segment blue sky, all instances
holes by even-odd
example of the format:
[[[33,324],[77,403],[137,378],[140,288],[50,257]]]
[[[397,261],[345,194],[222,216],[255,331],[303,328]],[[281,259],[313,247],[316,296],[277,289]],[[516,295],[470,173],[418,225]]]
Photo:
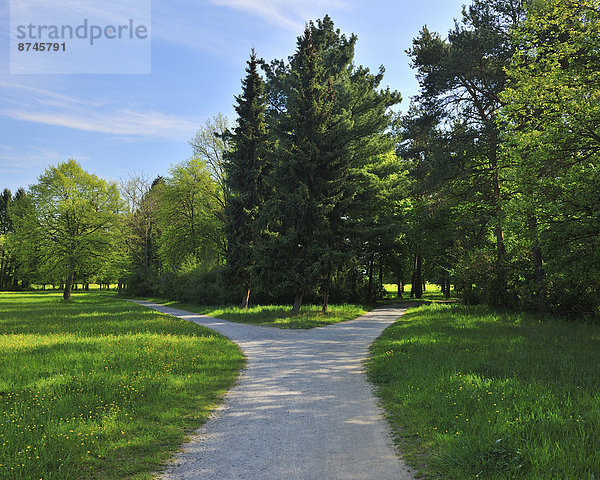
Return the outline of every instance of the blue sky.
[[[405,52],[423,24],[445,35],[459,16],[465,0],[319,0],[152,0],[152,28],[151,74],[93,75],[89,74],[49,75],[10,75],[9,70],[9,0],[0,1],[0,85],[0,189],[7,187],[13,190],[33,184],[46,167],[73,157],[87,170],[108,179],[126,178],[130,173],[142,171],[149,175],[166,174],[170,165],[187,159],[192,154],[188,142],[206,119],[220,112],[233,119],[233,96],[239,93],[246,60],[252,46],[264,59],[285,58],[292,53],[305,21],[329,14],[338,28],[347,34],[354,33],[358,36],[355,62],[377,70],[381,64],[386,68],[385,84],[402,92],[403,100],[400,110],[407,110],[409,97],[417,93],[418,87]],[[51,3],[62,0],[39,0]]]

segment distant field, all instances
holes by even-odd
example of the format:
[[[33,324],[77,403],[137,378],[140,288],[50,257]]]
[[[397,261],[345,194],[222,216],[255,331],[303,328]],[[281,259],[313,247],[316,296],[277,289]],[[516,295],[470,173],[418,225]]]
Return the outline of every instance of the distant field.
[[[353,319],[367,312],[365,307],[352,304],[330,305],[326,313],[321,312],[321,306],[309,305],[302,306],[300,314],[295,316],[290,313],[291,307],[278,305],[252,306],[245,310],[238,307],[231,306],[221,307],[202,306],[158,299],[152,299],[157,302],[171,307],[211,316],[235,322],[282,328],[308,329],[337,323]]]
[[[48,292],[57,291],[62,291],[59,286],[45,285],[34,284],[29,286],[31,289],[37,291],[44,291]],[[89,290],[95,291],[98,290],[105,290],[105,284],[102,284],[102,289],[100,284],[90,283],[89,286]],[[75,292],[79,291],[80,292],[86,291],[84,289],[84,284],[77,284],[73,286],[73,291]],[[109,284],[109,290],[117,290],[119,284]]]
[[[426,288],[421,299],[429,301],[446,300],[442,293],[439,285],[426,283]],[[386,300],[398,300],[397,294],[398,288],[396,283],[392,284],[383,284],[386,296]],[[405,284],[403,290],[403,300],[416,301],[410,298],[411,284]],[[452,295],[454,295],[453,284],[451,290]]]
[[[372,357],[368,365],[369,377],[375,384],[403,454],[429,478],[449,480],[482,478],[499,480],[526,479],[592,480],[600,477],[600,326],[514,313],[499,313],[487,308],[456,305],[430,305],[411,310],[386,330],[371,347]]]
[[[186,432],[200,424],[235,380],[244,360],[238,348],[226,339],[196,324],[173,318],[101,293],[74,293],[72,303],[61,302],[61,292],[34,292],[30,293],[0,293],[0,445],[0,476],[1,480],[38,479],[50,480],[147,478],[183,441]]]

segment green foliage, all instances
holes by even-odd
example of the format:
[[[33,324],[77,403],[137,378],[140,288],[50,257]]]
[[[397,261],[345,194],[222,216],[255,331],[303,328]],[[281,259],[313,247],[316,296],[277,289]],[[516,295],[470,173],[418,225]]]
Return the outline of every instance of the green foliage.
[[[383,69],[375,75],[365,68],[353,65],[355,35],[348,38],[335,29],[330,17],[309,23],[302,37],[298,39],[296,54],[290,57],[290,62],[275,61],[266,67],[268,96],[270,103],[267,120],[277,140],[267,181],[271,191],[260,217],[269,239],[261,245],[260,258],[265,260],[259,266],[262,282],[276,289],[295,291],[297,303],[304,295],[320,291],[326,304],[332,281],[340,269],[357,263],[361,246],[352,237],[354,233],[349,221],[351,206],[357,192],[352,172],[393,148],[393,139],[387,130],[392,119],[389,108],[401,101],[398,92],[378,89],[383,77]]]
[[[187,303],[193,303],[201,305],[217,305],[233,303],[242,293],[240,287],[225,281],[223,267],[214,267],[207,270],[198,265],[190,264],[186,267],[183,267],[175,273],[167,273],[163,275],[156,293],[166,298]]]
[[[600,367],[597,354],[600,340],[600,326],[576,324],[540,316],[498,312],[488,308],[453,305],[433,305],[410,311],[387,330],[371,347],[372,357],[367,367],[370,379],[374,382],[404,456],[431,478],[450,479],[484,478],[503,479],[593,478],[600,469],[600,446],[597,434],[600,424],[598,382],[600,378]]]
[[[222,260],[224,251],[223,224],[224,194],[218,182],[212,177],[215,173],[199,155],[171,167],[169,178],[158,177],[152,182],[142,174],[132,175],[128,181],[122,183],[122,190],[128,202],[128,210],[125,214],[122,235],[125,251],[120,258],[127,257],[128,261],[121,264],[121,274],[127,272],[127,288],[129,293],[135,296],[144,296],[161,294],[181,298],[196,297],[199,286],[194,283],[187,285],[187,281],[196,282],[197,278],[210,274]],[[209,291],[214,292],[218,288],[214,285]]]
[[[206,166],[199,158],[194,157],[170,168],[168,177],[155,187],[159,190],[158,220],[161,232],[159,248],[159,254],[166,270],[175,271],[186,264],[212,266],[218,261],[222,239],[221,219],[222,205],[217,201],[218,187],[212,179]]]
[[[160,191],[163,180],[160,176],[152,182],[141,174],[134,175],[121,186],[123,194],[129,206],[123,224],[123,233],[125,248],[128,254],[124,256],[128,263],[124,269],[127,273],[126,280],[129,292],[136,296],[149,295],[158,291],[160,260],[158,253],[160,234],[158,209],[160,200]]]
[[[232,150],[226,155],[225,170],[227,174],[225,183],[227,190],[226,224],[227,250],[226,266],[228,275],[235,283],[245,288],[242,306],[247,307],[249,291],[252,283],[252,269],[256,263],[256,247],[260,232],[257,222],[258,214],[264,200],[265,193],[264,180],[265,157],[267,152],[267,126],[265,120],[266,103],[264,82],[258,72],[258,62],[254,49],[249,58],[246,77],[242,82],[243,92],[236,100],[237,104],[235,108],[238,115],[237,125],[233,133],[228,135]]]
[[[4,189],[0,197],[0,290],[4,290],[8,288],[12,282],[11,281],[11,253],[8,247],[8,236],[13,230],[12,223],[10,216],[11,204],[13,200],[12,195],[9,189]]]
[[[243,358],[238,348],[226,339],[195,324],[163,315],[137,305],[101,295],[74,293],[72,303],[61,303],[56,293],[0,293],[0,355],[2,359],[2,375],[0,379],[0,478],[7,480],[39,478],[58,479],[114,479],[148,477],[178,448],[189,431],[205,421],[226,390],[231,386],[243,364]]]
[[[266,261],[261,267],[263,276],[269,278],[269,283],[294,292],[298,297],[315,291],[318,286],[329,278],[339,259],[340,252],[336,245],[340,239],[335,230],[339,221],[348,161],[345,149],[345,118],[335,111],[335,94],[331,78],[327,77],[320,49],[313,36],[312,30],[307,26],[303,36],[299,38],[295,55],[291,58],[285,104],[286,112],[277,128],[281,133],[279,154],[269,180],[274,192],[266,204],[262,213],[270,238],[263,248],[263,255]]]
[[[599,192],[600,112],[599,77],[600,20],[598,0],[497,0],[473,0],[445,38],[424,27],[408,49],[421,89],[404,118],[391,113],[401,95],[382,86],[384,71],[372,72],[354,62],[357,37],[343,35],[328,15],[307,25],[290,58],[267,63],[252,53],[236,104],[237,122],[231,132],[222,114],[207,120],[191,141],[194,157],[171,168],[169,176],[150,182],[137,174],[122,186],[130,208],[115,207],[112,214],[98,212],[84,185],[97,180],[71,161],[47,172],[32,192],[4,193],[0,199],[0,288],[25,289],[31,284],[64,283],[66,288],[74,281],[128,281],[130,292],[139,295],[166,295],[190,301],[228,302],[240,294],[246,304],[252,284],[253,297],[263,303],[282,303],[294,297],[296,311],[303,301],[330,301],[375,302],[384,295],[384,282],[411,283],[418,298],[424,280],[441,284],[449,295],[452,282],[467,303],[483,303],[543,312],[556,311],[593,317],[600,314],[600,293],[594,280],[600,276]],[[50,223],[80,216],[84,232],[92,220],[107,221],[111,224],[90,231],[83,243],[58,241],[54,231],[69,229]],[[53,196],[43,184],[54,182],[72,201]],[[64,202],[63,210],[48,215],[48,205]],[[71,186],[52,173],[63,168]]]
[[[27,198],[30,205],[23,205],[24,213],[15,218],[15,228],[18,240],[21,244],[21,256],[35,263],[34,268],[42,274],[41,283],[53,282],[65,284],[65,299],[69,300],[71,285],[78,279],[84,281],[100,271],[109,260],[105,254],[113,249],[118,232],[122,203],[116,185],[105,181],[83,170],[73,159],[49,168],[39,178],[37,184],[33,185]]]
[[[230,149],[227,139],[226,133],[229,127],[229,120],[223,114],[219,113],[210,119],[207,119],[202,127],[198,129],[193,139],[189,142],[193,150],[193,156],[199,159],[207,168],[212,179],[218,186],[216,190],[216,200],[225,207],[228,195],[226,183],[225,164],[225,157]]]
[[[348,223],[349,238],[356,263],[351,266],[351,275],[356,275],[357,266],[362,264],[369,277],[364,285],[355,287],[348,297],[362,300],[371,304],[381,294],[381,285],[373,277],[376,262],[382,269],[384,263],[401,277],[409,270],[406,266],[407,216],[410,204],[407,199],[410,184],[403,160],[396,155],[394,151],[389,151],[371,158],[362,165],[352,170],[350,187],[353,191],[353,200],[349,208]]]
[[[510,304],[508,281],[506,274],[506,247],[504,239],[502,181],[498,156],[500,145],[496,119],[502,103],[498,97],[504,87],[506,76],[504,69],[515,49],[510,36],[510,29],[518,24],[523,14],[522,2],[518,0],[485,1],[475,0],[472,5],[463,9],[463,18],[448,34],[447,41],[424,27],[409,51],[421,88],[421,93],[409,116],[409,125],[404,127],[412,143],[409,147],[422,155],[415,167],[423,185],[437,184],[436,191],[448,189],[442,194],[453,199],[454,207],[461,212],[455,216],[460,228],[461,218],[474,219],[475,232],[467,222],[459,237],[459,248],[471,248],[468,244],[476,243],[475,248],[489,248],[492,238],[496,257],[493,273],[495,286],[487,297],[495,304]],[[435,174],[437,169],[446,174],[446,178]]]
[[[511,227],[519,239],[518,243],[526,248],[537,248],[544,261],[543,271],[538,268],[540,296],[548,291],[550,304],[561,310],[576,313],[597,314],[600,303],[600,293],[588,280],[600,276],[599,236],[600,209],[597,202],[600,180],[599,156],[600,148],[600,63],[597,52],[600,45],[600,4],[594,0],[573,1],[535,0],[529,6],[527,18],[513,34],[518,48],[507,71],[509,83],[502,96],[505,103],[501,125],[505,128],[506,155],[508,164],[508,189],[512,193],[510,211],[522,213],[513,217]]]
[[[0,196],[0,290],[15,290],[27,288],[34,275],[35,260],[29,256],[29,252],[35,249],[33,238],[18,236],[15,231],[15,223],[22,223],[23,217],[31,215],[31,205],[30,200],[23,189],[19,189],[13,197],[9,189],[5,189]]]

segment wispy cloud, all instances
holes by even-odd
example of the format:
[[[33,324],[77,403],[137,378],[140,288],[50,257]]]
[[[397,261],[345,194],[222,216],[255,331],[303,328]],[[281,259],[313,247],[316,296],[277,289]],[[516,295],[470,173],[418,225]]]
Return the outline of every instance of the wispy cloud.
[[[138,110],[134,108],[119,108],[106,101],[93,100],[57,93],[47,89],[25,84],[18,84],[0,81],[0,88],[10,89],[13,96],[6,96],[9,100],[4,108],[0,108],[0,116],[16,120],[111,135],[125,140],[150,138],[182,141],[190,138],[199,123],[197,119],[186,118],[153,110]],[[15,91],[20,93],[15,96]]]
[[[77,105],[89,107],[99,107],[107,103],[96,100],[94,101],[88,98],[79,98],[72,96],[63,94],[32,84],[24,83],[20,78],[19,80],[9,79],[11,77],[0,77],[0,88],[4,88],[11,91],[12,95],[6,97],[7,101],[15,102],[16,97],[15,93],[18,92],[19,103],[30,101],[49,106],[66,108],[70,106]]]
[[[33,122],[47,125],[64,127],[73,129],[127,137],[145,137],[160,138],[170,140],[178,140],[189,138],[199,123],[159,112],[139,112],[128,110],[118,110],[107,112],[78,112],[62,113],[38,111],[8,110],[2,110],[0,114],[16,120]]]
[[[14,192],[21,187],[26,187],[36,182],[38,175],[49,165],[55,164],[66,161],[67,159],[72,158],[83,164],[90,161],[90,157],[73,152],[65,151],[59,151],[52,149],[37,147],[26,147],[22,148],[13,146],[0,145],[0,173],[4,178],[0,188],[8,188]]]
[[[35,147],[31,147],[24,149],[8,146],[0,145],[0,173],[26,172],[31,170],[48,164],[54,162],[62,161],[68,159],[62,153],[53,150]]]
[[[265,28],[279,29],[287,34],[291,31],[299,34],[306,21],[321,16],[326,12],[350,9],[352,0],[321,0],[317,2],[302,0],[210,0],[200,8],[197,0],[154,0],[152,9],[153,39],[181,45],[194,49],[232,58],[238,58],[240,47],[245,53],[248,48],[247,40],[240,31],[245,29],[250,24],[254,24],[256,31],[264,33]]]
[[[213,55],[229,58],[236,58],[240,47],[244,40],[238,37],[236,32],[229,27],[225,18],[213,15],[208,16],[202,9],[198,8],[198,3],[185,0],[174,0],[168,3],[160,0],[154,3],[152,11],[152,34],[153,42],[159,41],[185,47],[192,50],[208,52]]]
[[[322,0],[318,2],[308,2],[305,0],[211,0],[212,3],[219,6],[224,6],[260,17],[269,23],[287,29],[297,30],[303,26],[304,22],[324,9],[343,9],[347,7],[347,3],[342,0]]]

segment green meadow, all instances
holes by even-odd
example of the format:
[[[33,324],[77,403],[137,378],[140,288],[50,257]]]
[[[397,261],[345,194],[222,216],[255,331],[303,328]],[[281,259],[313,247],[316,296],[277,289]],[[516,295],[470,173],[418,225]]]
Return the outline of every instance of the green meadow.
[[[187,433],[202,423],[236,379],[245,362],[240,350],[222,336],[195,324],[167,316],[99,292],[74,293],[71,302],[63,303],[61,294],[49,292],[0,293],[0,359],[0,478],[4,480],[30,479],[59,480],[88,478],[101,479],[148,478],[184,440]]]
[[[395,438],[405,458],[430,479],[553,479],[592,480],[600,477],[600,326],[518,313],[503,313],[488,308],[457,305],[431,305],[412,309],[386,330],[372,346],[368,372],[394,431]]]

